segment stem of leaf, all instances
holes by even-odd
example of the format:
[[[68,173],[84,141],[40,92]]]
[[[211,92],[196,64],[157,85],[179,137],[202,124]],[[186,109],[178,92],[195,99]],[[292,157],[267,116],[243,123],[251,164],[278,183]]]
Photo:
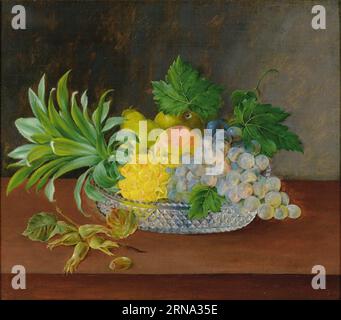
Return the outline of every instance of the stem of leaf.
[[[279,73],[280,72],[276,69],[272,69],[274,68],[270,69],[269,69],[264,72],[263,73],[259,79],[257,83],[257,85],[255,89],[256,93],[258,97],[259,100],[260,97],[260,92],[259,87],[264,78],[270,73],[275,72],[275,73]]]
[[[78,228],[81,226],[79,225],[72,220],[72,219],[65,215],[59,207],[56,207],[56,212],[70,223],[77,227]]]

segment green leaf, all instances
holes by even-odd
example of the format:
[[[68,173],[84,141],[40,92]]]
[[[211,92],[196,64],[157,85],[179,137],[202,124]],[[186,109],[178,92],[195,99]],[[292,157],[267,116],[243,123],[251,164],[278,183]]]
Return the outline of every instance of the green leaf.
[[[88,103],[87,90],[85,90],[82,95],[81,98],[81,103],[83,111],[83,115],[85,119],[89,122],[91,121],[87,111]]]
[[[63,157],[63,158],[56,159],[49,162],[41,166],[37,169],[35,171],[30,177],[26,185],[26,189],[28,190],[29,189],[35,184],[39,181],[39,179],[52,169],[54,169],[60,167],[61,164],[64,164],[72,158]]]
[[[91,184],[91,180],[89,176],[86,181],[84,186],[84,190],[88,198],[89,198],[94,201],[101,202],[106,200],[105,196],[101,193]]]
[[[92,155],[97,154],[96,149],[90,145],[74,141],[70,139],[64,138],[56,138],[51,141],[51,147],[53,151],[53,153],[59,156],[71,156]]]
[[[31,88],[30,90],[29,88],[29,100],[31,107],[32,110],[34,114],[39,121],[41,125],[46,132],[47,133],[53,136],[58,136],[58,132],[49,120],[46,110],[42,103],[38,97]]]
[[[113,187],[116,183],[117,182],[116,179],[111,178],[108,173],[106,168],[105,165],[104,161],[99,162],[94,169],[93,176],[95,183],[101,187],[105,188],[109,188]]]
[[[20,146],[15,149],[8,154],[8,156],[14,159],[26,159],[26,158],[28,154],[36,145],[34,144],[26,144],[21,146]]]
[[[39,134],[43,134],[45,133],[39,121],[35,118],[20,118],[15,121],[15,125],[18,130],[22,136],[31,142],[36,142],[33,138],[33,136]]]
[[[57,101],[60,108],[64,116],[69,114],[68,111],[69,96],[68,91],[67,85],[68,77],[71,71],[72,70],[69,70],[62,76],[58,82],[57,89]]]
[[[31,163],[37,160],[44,158],[44,157],[53,155],[50,145],[36,145],[35,147],[31,149],[31,150],[27,155],[27,162],[30,163]]]
[[[269,104],[263,104],[258,102],[253,97],[240,100],[240,104],[236,105],[234,109],[234,117],[230,123],[230,124],[238,126],[242,129],[242,135],[244,143],[248,146],[251,145],[251,141],[255,140],[259,142],[261,146],[261,153],[262,153],[272,158],[275,152],[282,149],[287,150],[303,152],[303,148],[302,143],[297,135],[289,130],[289,128],[281,123],[290,115],[279,107],[275,107]]]
[[[54,173],[58,171],[62,166],[66,164],[66,163],[70,160],[66,157],[63,158],[64,161],[56,165],[45,173],[40,179],[36,186],[36,190],[37,192],[43,188]]]
[[[70,126],[68,122],[58,113],[54,105],[53,100],[53,93],[55,89],[51,89],[48,105],[48,110],[49,120],[58,131],[59,132],[58,137],[62,137],[72,139],[70,140],[75,140],[79,142],[86,143],[88,142],[86,138],[80,135],[78,131],[74,128],[73,124]]]
[[[50,202],[53,202],[54,200],[55,187],[54,184],[54,178],[50,179],[46,186],[44,191],[45,193],[45,195]]]
[[[107,117],[109,112],[111,101],[111,100],[104,102],[103,105],[102,115],[101,119],[101,123],[103,123]]]
[[[245,100],[253,99],[257,100],[257,96],[255,92],[251,91],[239,90],[237,90],[233,92],[231,96],[232,104],[234,106],[236,106],[240,104]]]
[[[8,195],[12,190],[16,188],[23,183],[35,168],[33,166],[31,167],[26,166],[21,168],[11,177],[7,186],[6,194]]]
[[[55,228],[57,223],[57,219],[55,215],[46,212],[42,212],[34,215],[29,219],[28,223],[23,235],[29,238],[30,240],[35,241],[45,242],[49,239]]]
[[[78,210],[84,213],[82,208],[81,191],[85,180],[89,174],[92,169],[93,168],[90,168],[82,174],[81,174],[77,180],[76,185],[74,191],[74,199],[75,199]]]
[[[99,157],[95,155],[93,155],[89,156],[79,157],[69,161],[58,170],[54,176],[54,180],[69,172],[78,169],[86,167],[91,167],[95,165],[100,161]]]
[[[193,189],[190,196],[190,202],[191,206],[188,215],[190,219],[200,219],[204,218],[211,212],[219,212],[223,203],[225,199],[224,197],[220,196],[217,192],[216,188],[204,185],[196,185]]]
[[[110,130],[116,126],[118,126],[122,124],[123,122],[123,117],[111,117],[109,118],[108,118],[102,130],[102,132],[105,132]]]
[[[173,114],[178,115],[189,110],[195,112],[204,120],[211,119],[217,116],[219,110],[222,104],[222,88],[201,76],[198,71],[194,69],[191,65],[185,62],[179,57],[178,57],[169,68],[165,81],[153,81],[152,83],[154,99],[159,106],[159,110],[167,114]]]
[[[71,113],[73,120],[83,135],[89,142],[90,143],[95,146],[96,144],[96,131],[92,124],[87,121],[84,117],[77,104],[77,102],[75,98],[76,93],[75,91],[72,95],[71,102]]]
[[[72,232],[76,232],[79,230],[74,226],[69,224],[63,221],[57,221],[53,230],[49,235],[47,240],[46,241],[51,239],[52,238],[57,235],[63,235]]]
[[[108,94],[114,90],[106,90],[108,91],[104,92],[100,98],[98,105],[98,106],[93,113],[92,118],[92,120],[94,124],[97,131],[100,132],[101,130],[101,125],[103,114],[105,99]]]
[[[46,109],[45,102],[45,74],[44,74],[41,79],[38,86],[38,96],[44,107],[44,109]]]
[[[20,160],[14,163],[8,165],[7,167],[8,169],[13,168],[19,168],[25,166],[27,166],[27,162],[26,159],[21,159],[23,160]]]
[[[76,131],[79,134],[78,128],[76,126],[73,121],[69,111],[68,109],[69,103],[69,95],[67,85],[68,77],[71,71],[70,69],[69,71],[64,74],[58,82],[57,89],[57,101],[61,111],[61,115],[66,124],[67,124],[72,131]]]

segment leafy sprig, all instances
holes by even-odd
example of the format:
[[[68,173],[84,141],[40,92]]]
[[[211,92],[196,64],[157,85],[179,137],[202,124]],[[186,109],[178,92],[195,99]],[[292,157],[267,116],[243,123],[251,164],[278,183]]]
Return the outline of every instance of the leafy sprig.
[[[79,226],[66,216],[57,208],[57,212],[68,221],[58,220],[57,216],[51,213],[41,212],[34,215],[29,219],[28,223],[23,235],[34,241],[39,241],[47,244],[47,248],[51,250],[58,246],[73,246],[74,250],[72,256],[66,263],[64,269],[65,273],[71,273],[75,271],[80,263],[85,259],[89,250],[98,250],[109,256],[114,256],[112,250],[122,246],[142,252],[136,248],[121,244],[115,241],[117,239],[123,239],[134,233],[137,227],[137,222],[133,212],[123,215],[120,211],[115,210],[107,216],[107,225],[102,225],[88,224]],[[131,259],[126,257],[118,257],[110,263],[109,268],[113,270],[124,270],[129,268],[132,264]]]
[[[120,177],[114,159],[116,144],[106,143],[105,136],[106,132],[118,126],[123,121],[121,117],[108,117],[110,100],[106,101],[110,90],[103,93],[91,117],[88,112],[88,100],[86,90],[80,98],[81,109],[77,101],[77,92],[73,92],[70,97],[67,86],[69,71],[60,78],[56,89],[52,89],[47,100],[45,93],[45,75],[40,80],[37,93],[29,88],[28,97],[34,117],[16,119],[15,124],[19,132],[29,143],[21,146],[9,153],[9,157],[17,160],[17,162],[9,166],[17,169],[16,173],[11,178],[7,187],[7,194],[26,181],[26,189],[31,189],[35,184],[37,191],[45,187],[45,193],[49,200],[53,201],[55,192],[54,181],[63,175],[71,171],[82,168],[88,168],[77,180],[74,195],[78,207],[82,212],[80,192],[83,186],[88,197],[94,200],[103,200],[103,196],[92,185],[92,180],[101,187],[110,191],[116,191],[115,186]],[[55,96],[58,108],[55,107]]]
[[[217,116],[219,110],[222,104],[222,95],[223,88],[215,84],[201,76],[198,71],[194,69],[191,65],[185,62],[178,56],[169,69],[166,76],[165,81],[153,81],[152,83],[154,99],[159,106],[159,110],[167,114],[179,115],[186,111],[191,111],[195,112],[204,120],[212,119]]]

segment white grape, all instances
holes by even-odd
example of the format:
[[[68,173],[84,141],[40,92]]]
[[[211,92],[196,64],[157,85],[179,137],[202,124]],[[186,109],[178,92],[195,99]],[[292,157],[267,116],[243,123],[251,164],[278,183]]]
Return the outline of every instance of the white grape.
[[[242,182],[238,186],[238,194],[240,198],[245,199],[250,196],[251,196],[253,192],[253,188],[251,184]]]
[[[202,183],[209,186],[214,187],[216,185],[217,181],[217,176],[213,175],[203,175],[200,180],[201,182]]]
[[[259,178],[261,171],[260,172],[259,168],[255,167],[252,169],[250,170],[257,176],[257,180]]]
[[[176,191],[179,193],[185,192],[187,190],[187,186],[185,181],[182,179],[178,180],[178,181],[176,185]]]
[[[267,204],[263,204],[259,206],[258,211],[258,217],[264,220],[268,220],[272,218],[273,218],[274,214],[274,209],[271,205]]]
[[[231,186],[233,187],[229,187],[226,193],[226,197],[232,202],[234,203],[238,203],[241,199],[238,194],[238,187],[236,186]]]
[[[196,177],[190,170],[186,175],[186,179],[189,181],[196,178]]]
[[[266,188],[265,183],[260,181],[258,181],[253,184],[254,195],[255,194],[259,199],[263,199],[264,198],[267,191]]]
[[[176,176],[181,177],[185,176],[188,170],[185,166],[180,166],[176,168],[175,173]]]
[[[220,196],[224,196],[226,193],[229,187],[225,179],[226,178],[219,178],[216,185],[217,191],[217,192]]]
[[[280,205],[279,207],[275,209],[274,216],[274,218],[278,220],[282,220],[286,218],[287,216],[288,218],[288,215],[289,211],[287,207],[283,205]]]
[[[200,164],[198,164],[194,165],[191,169],[191,171],[195,176],[200,177],[205,174],[205,166]]]
[[[262,171],[266,170],[268,168],[269,164],[269,158],[267,156],[260,154],[255,157],[255,162],[258,168]]]
[[[257,209],[260,205],[260,201],[257,197],[253,196],[249,196],[249,197],[245,199],[244,204],[244,208],[250,212],[253,211],[257,210]]]
[[[237,172],[233,170],[229,172],[226,177],[226,180],[229,185],[237,185],[240,181],[240,174]]]
[[[254,166],[255,162],[255,159],[253,155],[249,153],[242,153],[238,158],[238,164],[241,168],[247,170],[245,169],[250,169]]]
[[[275,208],[280,206],[282,201],[281,196],[279,192],[271,191],[265,195],[265,203],[266,203],[273,206]]]
[[[242,153],[244,152],[243,148],[237,147],[234,147],[230,148],[228,152],[228,156],[229,160],[233,162],[237,161],[238,156]]]
[[[280,192],[282,201],[283,206],[284,205],[289,205],[289,201],[290,201],[288,194],[284,192]]]
[[[257,181],[257,176],[253,170],[248,170],[244,171],[241,175],[241,181],[244,182],[253,182]]]
[[[297,205],[293,204],[287,206],[289,212],[288,214],[290,218],[295,219],[299,218],[301,215],[301,210]]]
[[[274,176],[266,179],[266,183],[267,191],[279,191],[281,187],[281,182],[279,178]]]

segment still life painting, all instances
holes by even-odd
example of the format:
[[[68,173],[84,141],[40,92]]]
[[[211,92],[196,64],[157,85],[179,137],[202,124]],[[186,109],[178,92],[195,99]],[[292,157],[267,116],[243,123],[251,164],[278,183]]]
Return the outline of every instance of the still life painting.
[[[147,1],[85,1],[57,2],[29,1],[13,10],[14,2],[7,1],[2,7],[4,38],[13,43],[2,43],[2,169],[1,214],[2,296],[6,299],[108,299],[131,300],[200,299],[211,300],[242,299],[339,299],[340,236],[339,219],[339,68],[337,56],[337,13],[331,12],[338,2],[326,1],[330,25],[323,30],[323,9],[314,7],[313,2],[243,1]],[[100,292],[97,297],[81,289],[81,284],[90,281]],[[175,286],[167,293],[161,287],[170,280]],[[23,11],[26,17],[24,29],[20,25]],[[197,292],[202,285],[208,288],[207,292]]]

